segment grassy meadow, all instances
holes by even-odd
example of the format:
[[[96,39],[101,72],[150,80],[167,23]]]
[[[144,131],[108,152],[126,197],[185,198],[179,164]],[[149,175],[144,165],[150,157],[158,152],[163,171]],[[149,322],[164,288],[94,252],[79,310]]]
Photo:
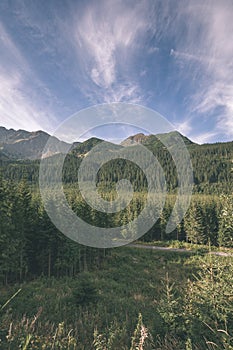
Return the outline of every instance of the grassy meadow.
[[[106,256],[102,263],[101,267],[82,272],[74,278],[38,278],[26,283],[1,287],[0,302],[2,306],[1,315],[1,349],[100,349],[104,350],[121,349],[232,349],[231,340],[223,337],[228,338],[227,333],[232,331],[232,295],[227,294],[233,289],[225,290],[219,295],[219,288],[224,288],[227,279],[228,285],[233,281],[228,279],[232,271],[232,257],[222,257],[194,252],[166,252],[130,247],[123,247],[106,251]],[[4,306],[8,299],[18,291],[17,295]],[[207,282],[216,279],[212,285]],[[223,345],[226,340],[231,345]],[[211,301],[214,294],[217,299]],[[214,305],[216,309],[207,309]],[[222,333],[217,330],[223,328]]]

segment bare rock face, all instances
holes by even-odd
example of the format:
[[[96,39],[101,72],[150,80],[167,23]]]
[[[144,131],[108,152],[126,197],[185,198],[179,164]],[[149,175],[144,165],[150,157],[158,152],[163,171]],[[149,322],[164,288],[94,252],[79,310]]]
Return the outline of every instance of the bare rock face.
[[[0,127],[0,149],[2,154],[9,158],[18,159],[37,159],[41,158],[42,153],[46,143],[50,135],[45,132],[41,131],[30,132],[22,130],[7,129],[3,127]],[[64,142],[54,138],[54,141],[51,150],[49,150],[48,155],[49,156],[59,153],[59,148]]]
[[[139,133],[135,135],[131,136],[130,136],[121,143],[121,145],[126,146],[134,145],[137,144],[150,145],[154,144],[159,143],[159,139],[162,143],[163,140],[172,145],[176,145],[176,141],[181,138],[186,145],[190,145],[194,143],[186,137],[182,135],[178,132],[177,131],[173,131],[171,132],[162,134],[154,135],[144,135],[143,133]]]
[[[122,141],[121,145],[126,146],[132,145],[140,143],[141,144],[145,142],[149,137],[150,136],[145,135],[142,133],[138,133],[138,134],[131,136],[130,136],[126,139],[123,141]]]

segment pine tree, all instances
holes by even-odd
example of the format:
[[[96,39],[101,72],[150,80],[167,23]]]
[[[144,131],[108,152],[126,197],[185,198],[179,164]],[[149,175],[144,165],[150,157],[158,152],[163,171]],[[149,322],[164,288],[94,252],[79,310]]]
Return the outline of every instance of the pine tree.
[[[28,240],[28,236],[32,229],[32,220],[33,216],[32,214],[31,197],[31,193],[27,184],[26,180],[22,180],[16,188],[16,195],[14,198],[12,205],[12,220],[16,236],[16,239],[18,243],[17,254],[16,258],[18,258],[19,274],[19,279],[22,280],[24,275],[25,276],[28,270],[27,257],[26,247]]]
[[[233,195],[225,195],[221,197],[221,206],[219,218],[219,231],[218,242],[220,246],[231,247],[233,247]]]
[[[7,182],[3,180],[3,179],[0,173],[0,262],[2,277],[4,282],[7,283],[8,281],[8,276],[10,272],[14,269],[14,265],[13,254],[15,253],[16,249],[13,237],[13,228],[11,214],[11,205],[10,201],[11,193],[9,188]]]
[[[200,243],[204,243],[204,235],[203,228],[202,215],[200,207],[198,203],[192,203],[184,219],[184,226],[186,233],[186,237],[187,241],[193,243],[197,244]]]

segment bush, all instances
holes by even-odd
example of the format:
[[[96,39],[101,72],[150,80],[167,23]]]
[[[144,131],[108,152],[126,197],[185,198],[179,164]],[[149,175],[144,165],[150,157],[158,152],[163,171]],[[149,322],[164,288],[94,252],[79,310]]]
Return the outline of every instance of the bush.
[[[78,278],[77,283],[72,292],[74,300],[76,305],[86,305],[91,303],[96,302],[96,301],[98,297],[97,289],[96,289],[94,281],[91,278],[88,273],[83,273],[78,276]]]

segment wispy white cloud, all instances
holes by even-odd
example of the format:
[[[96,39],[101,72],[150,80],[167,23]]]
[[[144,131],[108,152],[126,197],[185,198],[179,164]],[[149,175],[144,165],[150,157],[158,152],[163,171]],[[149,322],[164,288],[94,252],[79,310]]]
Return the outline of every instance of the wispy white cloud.
[[[175,123],[174,125],[176,129],[177,130],[182,134],[186,136],[189,136],[191,134],[192,130],[191,120],[187,120],[189,119],[185,120],[181,122]]]
[[[218,111],[215,118],[216,120],[214,129],[219,132],[223,133],[229,138],[233,138],[233,81],[231,85],[227,83],[228,77],[225,77],[224,81],[220,79],[215,81],[211,84],[206,89],[199,93],[195,97],[196,102],[193,112],[196,113],[200,113],[208,116],[208,113],[214,113],[218,107]]]
[[[42,6],[37,2],[16,1],[9,16],[9,22],[2,17],[5,27],[0,23],[0,60],[2,67],[0,71],[0,124],[29,129],[43,128],[49,131],[58,124],[55,113],[61,107],[60,119],[83,108],[97,103],[118,101],[144,104],[156,109],[158,104],[159,112],[165,113],[169,120],[177,116],[177,130],[193,139],[209,141],[220,133],[229,138],[233,137],[233,60],[233,24],[232,19],[233,5],[232,0],[213,0],[209,1],[197,0],[180,0],[174,7],[174,0],[162,1],[147,0],[138,2],[121,0],[113,1],[104,0],[96,1],[69,1],[55,5],[55,1]]]
[[[150,54],[152,54],[160,51],[159,47],[152,47],[154,46],[150,47],[149,48],[147,52]]]
[[[45,112],[42,108],[38,108],[24,93],[23,84],[20,74],[16,72],[12,75],[7,74],[3,74],[3,72],[0,72],[0,82],[1,80],[0,89],[0,124],[8,128],[13,128],[17,129],[19,128],[33,131],[41,129],[51,131],[51,127],[50,123],[51,119],[51,114]]]
[[[191,54],[186,52],[179,51],[177,50],[171,49],[170,52],[170,56],[172,56],[176,58],[177,59],[191,61],[195,61],[201,64],[201,63],[210,64],[210,63],[212,59],[211,57],[204,57],[200,55]]]
[[[189,117],[179,122],[175,122],[174,125],[175,129],[181,133],[183,135],[190,138],[193,142],[200,144],[211,142],[215,141],[218,134],[218,132],[216,131],[210,131],[204,132],[199,129],[197,133],[197,131],[195,127],[195,123],[196,123],[195,117]],[[220,133],[221,129],[220,126],[218,130]],[[226,128],[224,126],[222,129]]]
[[[145,94],[142,90],[140,82],[140,72],[144,70],[142,66],[135,72],[135,55],[141,55],[141,51],[145,45],[144,39],[153,36],[154,30],[154,25],[149,18],[152,12],[153,2],[135,4],[133,8],[122,0],[112,3],[105,0],[98,2],[89,2],[85,4],[72,3],[66,8],[67,12],[64,17],[59,8],[53,10],[53,17],[51,22],[46,22],[45,16],[38,15],[34,5],[26,6],[24,2],[17,4],[16,17],[17,21],[16,25],[23,30],[31,45],[37,44],[39,48],[38,56],[47,56],[50,65],[54,64],[56,79],[62,78],[67,80],[67,84],[71,84],[71,90],[73,95],[77,94],[78,99],[73,98],[74,109],[70,108],[71,114],[80,108],[78,100],[80,92],[89,104],[107,102],[116,102],[121,101],[135,103],[143,102]],[[13,39],[1,24],[0,30],[2,34],[1,38],[6,58],[0,60],[4,68],[2,72],[4,84],[11,87],[0,95],[3,115],[1,122],[9,126],[31,128],[45,128],[50,131],[57,123],[53,108],[59,103],[48,87],[38,78],[36,70],[32,69],[29,62],[24,55],[22,49],[17,46]],[[3,73],[7,71],[12,72],[11,77]],[[4,113],[3,107],[7,109]],[[66,106],[67,110],[71,106]],[[18,79],[14,79],[17,75]]]
[[[212,118],[212,132],[217,134],[220,131],[226,135],[233,137],[233,126],[232,122],[233,118],[232,104],[233,98],[233,65],[232,61],[233,53],[233,24],[232,20],[233,6],[232,1],[224,0],[220,2],[215,0],[210,2],[205,2],[199,1],[191,2],[186,6],[180,6],[179,11],[178,21],[186,23],[186,31],[182,37],[176,41],[176,49],[172,49],[170,53],[175,59],[192,63],[186,67],[185,75],[189,74],[190,78],[193,76],[199,80],[198,87],[190,100],[189,107],[190,114],[197,115],[202,114],[207,117]]]
[[[216,139],[217,133],[215,132],[208,132],[204,133],[199,133],[201,134],[194,136],[196,135],[192,136],[192,141],[199,144],[210,143],[215,141]]]
[[[221,89],[219,92],[220,98],[219,105],[223,105],[224,109],[222,114],[218,116],[216,127],[216,129],[221,131],[225,133],[229,138],[233,138],[233,84],[231,85],[224,85],[223,92],[224,93],[220,94]]]
[[[148,70],[144,69],[140,71],[140,77],[142,77],[146,76],[147,72],[147,71]]]
[[[10,65],[12,62],[12,60],[17,61],[22,70],[27,70],[27,65],[25,60],[20,52],[14,43],[5,29],[2,23],[0,21],[0,32],[1,52],[4,60],[4,64],[6,68],[10,69]],[[11,55],[8,54],[10,53]]]
[[[38,78],[24,57],[22,53],[6,30],[2,23],[0,21],[0,45],[2,54],[0,72],[0,121],[1,125],[11,128],[23,128],[29,130],[36,130],[40,129],[52,131],[52,124],[56,119],[52,112],[45,104],[41,103],[40,98],[37,97],[33,88],[42,90],[49,100],[52,96],[49,91]],[[28,86],[28,82],[30,82],[30,86]]]
[[[80,19],[74,20],[74,35],[77,45],[77,55],[82,57],[83,66],[88,77],[97,86],[92,88],[92,93],[97,94],[98,98],[104,102],[128,101],[133,102],[138,102],[142,101],[142,95],[140,87],[139,79],[133,79],[129,72],[134,62],[134,57],[144,46],[145,35],[154,31],[154,23],[149,20],[151,3],[135,3],[133,7],[122,1],[115,2],[101,1],[85,8]],[[137,76],[140,77],[140,71]]]

